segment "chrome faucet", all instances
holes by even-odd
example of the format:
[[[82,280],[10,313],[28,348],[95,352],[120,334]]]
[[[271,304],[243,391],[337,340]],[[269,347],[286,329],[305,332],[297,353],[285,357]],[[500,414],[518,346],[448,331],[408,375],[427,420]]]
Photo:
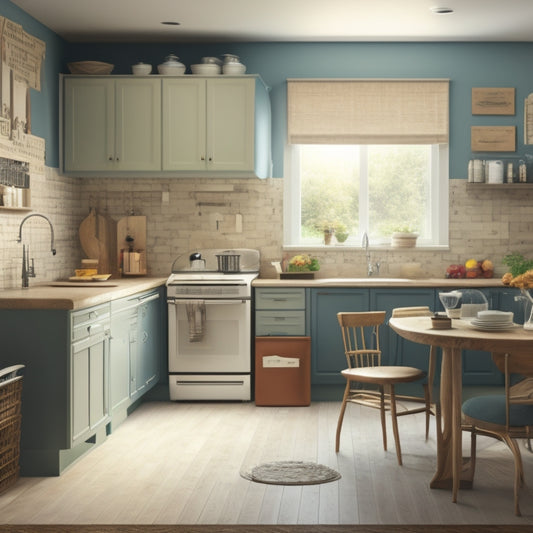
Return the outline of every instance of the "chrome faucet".
[[[23,244],[22,265],[22,288],[29,288],[29,277],[35,277],[34,258],[31,259],[31,265],[30,267],[29,246],[26,250],[26,245]],[[17,242],[22,242],[22,228],[26,220],[32,217],[36,216],[44,218],[49,223],[51,232],[51,253],[56,256],[56,252],[54,240],[54,231],[52,223],[48,217],[42,214],[37,213],[33,213],[26,216],[21,222],[19,228],[19,233]]]
[[[374,273],[374,265],[377,273],[379,275],[380,262],[376,262],[375,265],[372,262],[370,253],[369,248],[369,240],[367,232],[365,231],[362,238],[362,247],[365,249],[367,265],[367,276],[371,277]]]

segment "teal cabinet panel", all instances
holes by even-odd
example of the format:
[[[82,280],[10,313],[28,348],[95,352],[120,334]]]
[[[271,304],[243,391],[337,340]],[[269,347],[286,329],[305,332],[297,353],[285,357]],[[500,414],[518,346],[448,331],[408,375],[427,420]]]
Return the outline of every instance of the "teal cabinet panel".
[[[340,374],[341,370],[347,367],[341,333],[336,314],[342,311],[368,311],[370,306],[370,294],[368,289],[357,289],[333,288],[328,290],[316,289],[311,289],[311,376],[312,384],[343,384],[344,380]]]
[[[139,298],[137,342],[138,346],[136,376],[136,397],[143,395],[158,382],[160,375],[159,371],[160,367],[160,360],[162,353],[161,349],[163,337],[161,327],[163,316],[161,306],[163,300],[161,291],[157,290],[140,296]]]
[[[70,447],[86,440],[95,434],[100,427],[109,421],[109,329],[110,311],[109,304],[92,308],[88,311],[75,312],[71,313],[72,337],[78,339],[72,343],[71,351],[70,410]]]
[[[435,289],[427,288],[414,289],[406,288],[397,288],[393,289],[376,289],[371,292],[371,310],[380,310],[386,312],[385,324],[380,330],[380,334],[383,364],[403,366],[412,366],[427,371],[429,359],[429,346],[415,343],[402,338],[388,326],[388,322],[392,315],[392,309],[400,307],[427,306],[432,312],[435,307]]]
[[[111,326],[110,371],[110,407],[112,417],[119,410],[124,409],[129,405],[130,393],[130,361],[135,358],[134,348],[136,347],[132,341],[136,336],[137,324],[137,312],[136,307],[116,312],[112,311]]]

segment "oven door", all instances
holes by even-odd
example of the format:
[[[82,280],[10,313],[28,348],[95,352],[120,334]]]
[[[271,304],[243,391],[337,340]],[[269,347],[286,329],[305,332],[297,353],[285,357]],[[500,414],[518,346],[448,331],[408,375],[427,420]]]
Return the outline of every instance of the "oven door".
[[[201,340],[191,340],[189,332],[189,322],[186,309],[187,301],[176,299],[168,302],[169,336],[169,373],[203,373],[207,374],[220,373],[249,373],[251,369],[251,346],[250,342],[251,328],[251,303],[249,299],[236,300],[208,299],[202,300],[205,304],[206,317]]]

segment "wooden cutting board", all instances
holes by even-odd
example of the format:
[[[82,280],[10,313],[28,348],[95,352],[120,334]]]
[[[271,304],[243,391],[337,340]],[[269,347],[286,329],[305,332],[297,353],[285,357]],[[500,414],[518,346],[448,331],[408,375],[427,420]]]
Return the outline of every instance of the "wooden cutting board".
[[[117,240],[117,224],[108,214],[97,214],[97,237],[99,245],[99,261],[98,274],[111,274],[114,278],[119,277],[116,254]]]
[[[100,247],[97,234],[97,214],[95,208],[91,208],[89,214],[81,223],[79,229],[79,236],[81,246],[88,259],[99,259]]]
[[[108,215],[97,212],[96,208],[91,208],[88,216],[84,219],[80,225],[79,232],[80,242],[83,250],[89,259],[98,259],[98,274],[111,274],[114,278],[119,277],[119,274],[116,257],[117,237],[117,223]]]

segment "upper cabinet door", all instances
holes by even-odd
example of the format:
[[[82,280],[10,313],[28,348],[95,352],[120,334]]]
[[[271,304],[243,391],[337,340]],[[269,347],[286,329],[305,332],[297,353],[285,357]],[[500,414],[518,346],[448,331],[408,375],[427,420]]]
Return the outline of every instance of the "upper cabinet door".
[[[254,132],[254,100],[255,80],[242,78],[200,79],[187,79],[183,78],[163,80],[163,170],[225,172],[254,172],[255,139]]]
[[[99,78],[94,79],[80,78],[70,78],[65,80],[64,93],[64,167],[66,171],[75,170],[108,170],[113,168],[115,149],[115,113],[114,80]]]
[[[207,80],[207,155],[208,169],[214,171],[227,171],[248,172],[254,170],[254,153],[255,149],[254,128],[254,98],[255,80],[251,79],[237,78],[233,79],[219,79]]]
[[[159,79],[128,79],[115,81],[116,114],[115,166],[116,170],[148,171],[161,169],[161,84]]]
[[[206,170],[206,79],[179,79],[163,79],[163,170],[182,170],[193,171]]]
[[[80,78],[65,78],[64,115],[64,171],[146,171],[161,170],[161,84],[159,79],[120,80],[105,78]]]

